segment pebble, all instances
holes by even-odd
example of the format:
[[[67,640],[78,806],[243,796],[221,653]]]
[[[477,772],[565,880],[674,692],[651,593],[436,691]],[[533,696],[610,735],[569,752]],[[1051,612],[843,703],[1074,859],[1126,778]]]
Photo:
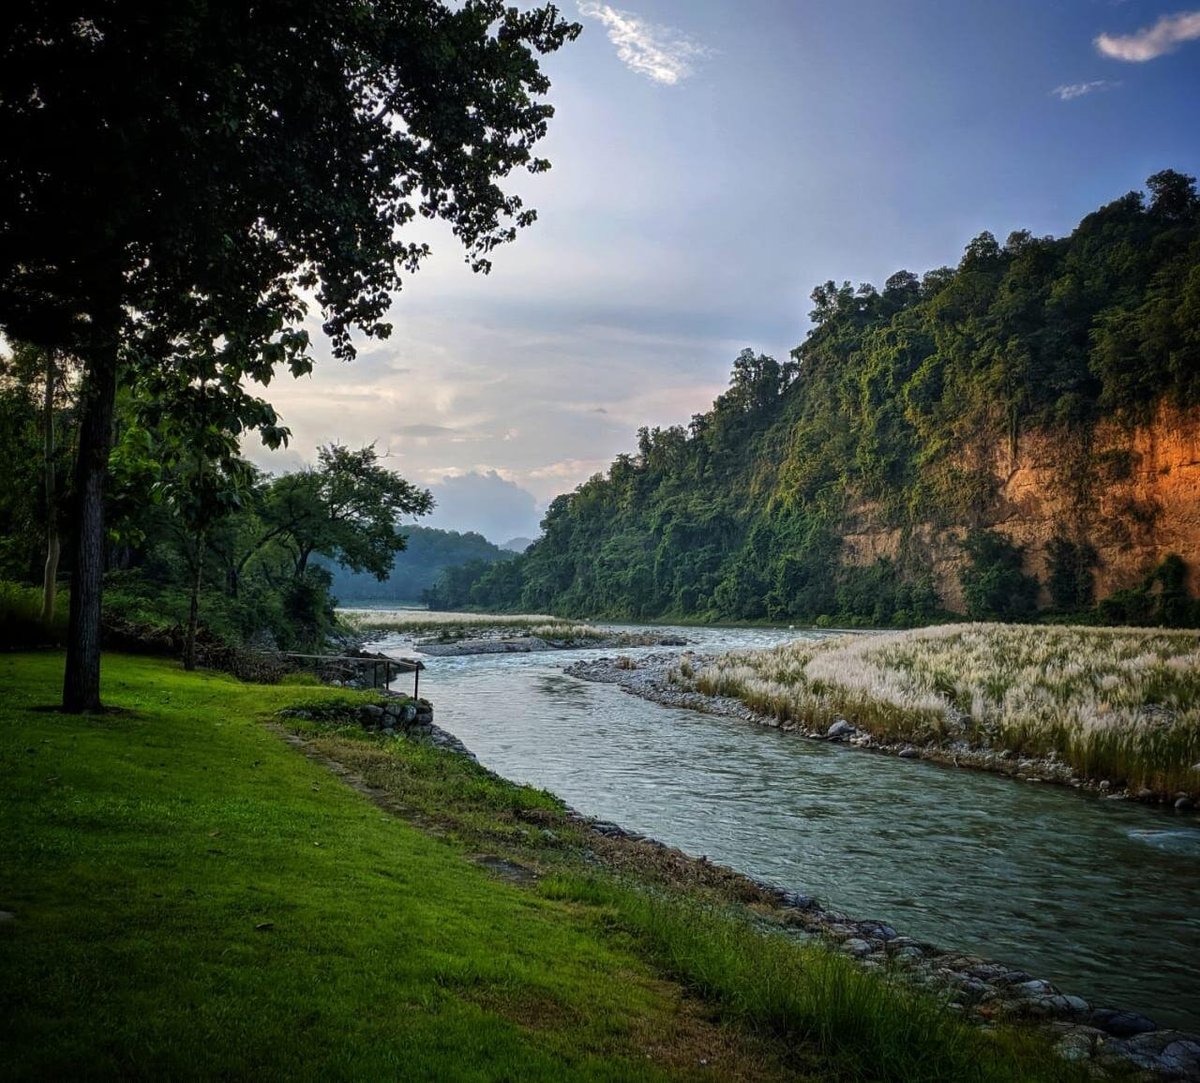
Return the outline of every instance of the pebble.
[[[1176,799],[1174,803],[1174,809],[1177,811],[1189,811],[1194,808],[1194,804],[1191,798],[1187,796],[1183,796]]]
[[[835,722],[826,730],[826,739],[838,739],[842,737],[847,737],[857,733],[856,727],[844,719]]]
[[[898,754],[899,758],[906,759],[915,759],[919,758],[920,754],[919,750],[912,746],[905,746]]]
[[[873,951],[872,946],[868,941],[855,937],[846,940],[841,946],[841,950],[857,958],[870,954]]]

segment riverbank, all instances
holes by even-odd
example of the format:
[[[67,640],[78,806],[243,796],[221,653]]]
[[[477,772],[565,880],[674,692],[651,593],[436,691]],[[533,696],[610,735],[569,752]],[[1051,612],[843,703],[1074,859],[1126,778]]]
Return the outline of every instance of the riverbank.
[[[978,768],[1026,780],[1054,782],[1171,806],[1188,814],[1200,803],[1200,633],[1155,630],[986,625],[958,625],[917,631],[821,641],[803,640],[774,649],[700,658],[613,659],[570,669],[574,675],[614,683],[659,702],[729,715],[803,735],[941,763]]]
[[[747,914],[756,931],[736,950],[752,959],[759,949],[760,933],[784,935],[809,965],[830,957],[804,954],[827,944],[869,980],[883,979],[888,996],[929,998],[987,1034],[999,1026],[1049,1042],[1064,1064],[1086,1063],[1093,1076],[1110,1070],[1123,1079],[1132,1067],[1147,1073],[1147,1079],[1200,1080],[1200,1036],[1161,1027],[1138,1013],[1094,1005],[1022,970],[904,936],[884,921],[857,919],[822,905],[817,899],[758,880],[606,821],[598,821],[564,806],[518,811],[506,825],[480,821],[478,808],[458,791],[428,790],[414,776],[411,749],[368,745],[354,728],[331,733],[323,727],[297,726],[289,719],[289,741],[333,769],[386,809],[400,809],[424,823],[490,852],[484,860],[506,877],[570,898],[634,912],[644,901],[629,904],[629,884],[638,892],[649,886],[666,908],[683,907],[682,919],[703,928],[713,922],[712,906]],[[503,790],[512,784],[472,761],[465,769]],[[751,982],[771,981],[768,974],[756,973]],[[459,741],[455,750],[475,760]],[[440,746],[455,738],[439,732]],[[694,980],[700,976],[689,970],[681,976]],[[634,922],[645,936],[647,924]],[[402,773],[395,759],[406,760]]]
[[[278,714],[314,703],[360,709],[369,696],[329,688],[248,685],[214,674],[185,675],[164,661],[107,656],[104,692],[113,710],[99,718],[65,716],[49,708],[61,671],[61,655],[0,656],[0,754],[5,770],[6,845],[0,853],[0,962],[7,979],[0,1000],[7,1075],[16,1079],[82,1077],[656,1079],[1083,1079],[1026,1029],[973,1029],[892,974],[865,971],[843,956],[759,928],[786,929],[778,915],[810,911],[730,872],[575,817],[551,794],[503,782],[467,758],[434,747]]]

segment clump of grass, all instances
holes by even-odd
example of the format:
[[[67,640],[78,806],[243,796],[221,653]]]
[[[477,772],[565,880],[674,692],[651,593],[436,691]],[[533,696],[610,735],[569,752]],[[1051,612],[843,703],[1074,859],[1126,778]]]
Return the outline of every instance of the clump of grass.
[[[593,625],[561,622],[553,622],[530,627],[529,634],[545,639],[575,641],[583,641],[605,639],[612,634]]]
[[[413,634],[495,629],[499,628],[527,631],[539,626],[570,627],[570,621],[547,615],[496,615],[420,610],[390,610],[338,609],[338,618],[357,632],[408,633]]]
[[[616,661],[616,667],[623,670],[633,670],[637,668],[637,663],[629,655],[620,655]]]
[[[1200,633],[1143,629],[974,624],[823,641],[802,640],[776,649],[727,655],[692,675],[677,667],[673,680],[709,695],[733,697],[782,724],[823,728],[842,717],[882,740],[930,743],[963,740],[976,747],[1006,749],[1022,755],[1059,758],[1087,778],[1102,778],[1161,793],[1200,792],[1200,775],[1192,768],[1200,759]]]
[[[790,1044],[814,1049],[841,1069],[845,1078],[890,1081],[960,1080],[989,1081],[1082,1080],[1085,1073],[1056,1059],[1043,1044],[1029,1043],[1010,1031],[983,1032],[961,1021],[940,1001],[886,974],[870,973],[822,944],[798,943],[782,933],[763,931],[739,913],[589,875],[562,874],[545,879],[539,887],[544,896],[606,908],[614,922],[636,937],[667,971],[705,998],[718,1004],[728,1018]]]

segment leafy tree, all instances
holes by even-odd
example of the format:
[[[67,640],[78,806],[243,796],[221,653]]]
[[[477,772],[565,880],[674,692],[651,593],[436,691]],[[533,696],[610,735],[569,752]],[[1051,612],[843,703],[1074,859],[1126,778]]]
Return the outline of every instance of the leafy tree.
[[[245,428],[258,429],[270,445],[287,437],[270,407],[244,389],[246,379],[266,384],[280,364],[300,375],[312,365],[302,320],[313,297],[337,357],[354,356],[353,332],[383,337],[391,296],[427,254],[426,246],[404,240],[405,228],[418,215],[448,221],[476,270],[487,271],[490,252],[535,217],[499,185],[516,167],[538,172],[548,165],[532,153],[553,111],[539,99],[549,87],[536,59],[579,33],[550,6],[521,11],[496,0],[371,0],[355,5],[302,2],[284,7],[217,0],[156,4],[47,1],[6,7],[0,28],[0,327],[8,336],[79,357],[84,367],[76,488],[76,546],[64,704],[69,711],[99,707],[99,628],[104,549],[104,489],[117,387],[134,376],[179,369],[213,384]]]
[[[1002,535],[991,531],[975,531],[968,535],[963,546],[969,560],[960,571],[960,580],[969,616],[975,619],[1025,620],[1037,610],[1038,581],[1023,572],[1023,550]]]
[[[368,572],[382,583],[391,571],[395,554],[405,547],[405,538],[399,528],[400,517],[426,515],[433,507],[432,495],[380,465],[373,445],[354,452],[336,443],[318,449],[318,466],[278,478],[269,486],[262,514],[268,537],[281,543],[291,555],[295,579],[304,579],[313,554],[320,554],[356,572]]]

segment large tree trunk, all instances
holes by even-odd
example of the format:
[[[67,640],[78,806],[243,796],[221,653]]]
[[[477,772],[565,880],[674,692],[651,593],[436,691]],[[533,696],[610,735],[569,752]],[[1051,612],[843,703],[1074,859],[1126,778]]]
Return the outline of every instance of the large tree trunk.
[[[53,620],[56,605],[57,579],[60,550],[60,541],[58,529],[58,504],[54,457],[55,451],[54,396],[57,379],[54,351],[46,351],[46,384],[44,402],[44,473],[47,508],[47,554],[44,569],[42,622],[47,625]]]
[[[104,491],[112,439],[116,384],[118,344],[114,321],[113,332],[91,350],[90,369],[83,389],[76,476],[76,544],[71,586],[67,656],[63,690],[63,710],[71,712],[100,710],[100,647],[101,601],[105,554]]]
[[[196,667],[196,640],[198,624],[198,612],[199,598],[202,582],[205,542],[205,533],[201,530],[197,535],[188,623],[186,633],[184,656],[184,667],[186,671],[193,671]]]

